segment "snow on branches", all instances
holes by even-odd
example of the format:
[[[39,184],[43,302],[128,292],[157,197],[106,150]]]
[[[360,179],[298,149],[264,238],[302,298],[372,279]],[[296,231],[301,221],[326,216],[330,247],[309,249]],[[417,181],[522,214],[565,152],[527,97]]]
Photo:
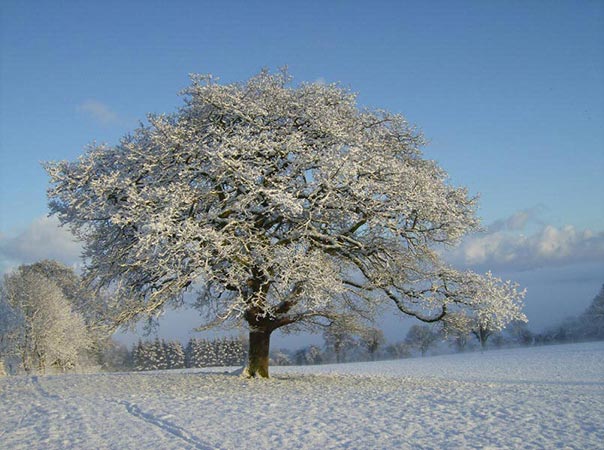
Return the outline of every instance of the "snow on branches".
[[[25,372],[37,371],[42,373],[51,366],[65,370],[75,366],[82,351],[91,344],[84,319],[79,313],[73,310],[69,301],[62,290],[56,283],[39,272],[31,269],[34,266],[21,266],[13,272],[5,274],[0,291],[0,310],[7,308],[12,317],[10,322],[0,321],[0,335],[8,338],[8,353],[19,357]],[[3,322],[8,329],[2,327]]]
[[[357,108],[355,95],[338,85],[313,83],[293,86],[287,73],[262,72],[244,83],[221,85],[209,76],[193,76],[191,86],[184,91],[185,105],[174,115],[149,116],[149,124],[139,128],[115,146],[93,145],[78,161],[46,164],[52,185],[49,192],[51,210],[84,241],[88,278],[98,285],[113,285],[124,299],[122,311],[114,319],[122,323],[142,315],[154,314],[195,284],[204,286],[202,302],[210,306],[218,321],[245,319],[251,328],[269,330],[292,324],[315,323],[348,314],[370,315],[376,303],[390,299],[403,312],[427,321],[443,319],[449,309],[480,309],[485,305],[504,322],[518,314],[510,289],[492,276],[464,275],[443,267],[433,248],[439,244],[455,244],[460,237],[478,227],[474,202],[465,189],[449,185],[445,171],[421,155],[422,136],[399,115]]]

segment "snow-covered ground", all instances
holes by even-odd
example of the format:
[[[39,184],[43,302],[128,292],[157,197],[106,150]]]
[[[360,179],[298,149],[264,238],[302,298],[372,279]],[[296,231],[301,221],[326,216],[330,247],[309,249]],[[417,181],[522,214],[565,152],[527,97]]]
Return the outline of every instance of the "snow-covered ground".
[[[306,367],[272,368],[272,380],[248,380],[235,376],[201,370],[33,377],[13,377],[0,379],[0,449],[341,449],[600,449],[604,448],[604,342],[496,351],[382,362]]]

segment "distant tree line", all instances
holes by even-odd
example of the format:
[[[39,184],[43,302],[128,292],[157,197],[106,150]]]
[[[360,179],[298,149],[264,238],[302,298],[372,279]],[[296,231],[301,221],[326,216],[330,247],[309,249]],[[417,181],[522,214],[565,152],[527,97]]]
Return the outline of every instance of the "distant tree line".
[[[178,341],[155,340],[138,342],[131,350],[111,338],[110,327],[103,320],[111,306],[109,298],[97,292],[87,290],[83,281],[72,269],[54,261],[46,260],[30,265],[23,265],[5,276],[0,287],[0,374],[61,372],[84,368],[91,370],[153,370],[243,365],[247,358],[247,343],[240,339],[228,338],[211,340],[192,337],[185,347]],[[273,350],[269,356],[273,365],[299,365],[396,359],[419,355],[423,356],[436,349],[443,352],[451,349],[458,352],[507,346],[522,346],[574,342],[604,339],[604,285],[583,314],[565,320],[541,333],[533,333],[523,321],[512,321],[503,331],[496,324],[491,327],[488,318],[473,322],[471,317],[457,316],[456,321],[469,321],[462,326],[443,324],[416,324],[411,327],[403,341],[386,344],[382,330],[361,325],[355,321],[335,320],[323,329],[324,346],[311,345],[297,350]]]
[[[604,340],[604,284],[598,293],[583,313],[576,317],[571,317],[564,320],[558,324],[535,336],[536,343],[541,344],[579,342],[587,341]]]
[[[472,335],[477,339],[473,342],[467,334],[460,333],[455,330],[444,330],[445,337],[456,351],[463,351],[473,347],[475,341],[484,349],[488,347],[499,348],[505,346],[523,346],[592,341],[604,339],[604,284],[585,312],[576,317],[570,317],[553,326],[549,327],[540,333],[533,333],[524,322],[511,322],[504,330],[494,331],[486,327],[476,327],[472,329]]]
[[[87,288],[85,282],[73,269],[53,260],[44,260],[30,265],[22,265],[5,275],[0,283],[0,375],[26,373],[59,373],[73,371],[88,371],[145,370],[243,364],[246,357],[246,344],[236,339],[205,340],[191,339],[185,349],[179,341],[163,341],[139,342],[131,351],[110,337],[114,327],[107,321],[113,306],[110,296]]]
[[[313,345],[292,351],[282,349],[271,352],[271,360],[274,365],[299,365],[344,362],[369,361],[379,359],[398,359],[419,355],[423,356],[438,348],[443,353],[449,349],[457,352],[472,351],[478,348],[482,349],[539,345],[604,340],[604,285],[593,300],[590,305],[581,315],[567,319],[541,333],[533,333],[524,321],[512,321],[505,329],[498,331],[489,328],[484,322],[470,327],[471,332],[461,332],[457,329],[440,325],[416,324],[411,327],[403,341],[386,345],[381,331],[374,329],[356,336],[349,328],[334,326],[324,332],[324,348]]]
[[[230,366],[243,365],[246,359],[246,344],[242,339],[228,338],[211,340],[194,338],[190,339],[185,347],[177,340],[166,341],[157,338],[153,341],[139,341],[133,348],[131,353],[132,367],[136,371],[193,368],[211,367],[218,366]]]
[[[487,339],[490,347],[529,345],[534,344],[535,338],[524,322],[513,322],[505,330],[494,332],[480,327],[467,333],[458,332],[439,325],[417,324],[410,327],[403,341],[386,344],[382,331],[373,328],[356,334],[348,329],[336,327],[328,329],[323,333],[324,343],[322,348],[316,345],[312,345],[295,350],[279,349],[271,352],[271,363],[275,365],[304,365],[369,361],[408,358],[414,356],[424,356],[435,350],[445,353],[450,351],[461,352],[478,348],[487,349]]]
[[[270,353],[271,364],[278,366],[297,365],[308,365],[353,362],[403,358],[412,356],[412,348],[405,341],[387,345],[382,331],[376,328],[357,328],[344,326],[340,323],[335,323],[325,329],[323,335],[324,343],[323,347],[316,345],[310,345],[296,350],[284,349],[277,349]]]

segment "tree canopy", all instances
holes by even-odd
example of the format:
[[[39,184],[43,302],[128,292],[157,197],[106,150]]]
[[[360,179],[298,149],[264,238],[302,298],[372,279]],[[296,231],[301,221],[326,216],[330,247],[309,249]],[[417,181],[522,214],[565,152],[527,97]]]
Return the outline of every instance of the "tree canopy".
[[[10,322],[0,321],[0,335],[7,340],[6,352],[19,357],[25,372],[37,371],[44,372],[49,366],[55,366],[64,370],[73,367],[77,363],[80,353],[91,344],[83,317],[75,311],[60,287],[53,281],[31,266],[21,266],[14,271],[5,275],[0,290],[0,310],[9,308],[11,316]]]
[[[113,318],[119,324],[162,311],[167,304],[180,305],[185,290],[201,286],[198,303],[211,312],[212,323],[246,321],[250,331],[250,375],[267,376],[268,350],[270,332],[281,327],[308,327],[351,318],[371,319],[378,304],[392,301],[401,312],[429,323],[487,310],[505,322],[524,317],[521,311],[523,292],[495,277],[453,270],[437,254],[438,246],[455,244],[462,236],[478,228],[474,201],[464,188],[450,185],[445,172],[434,162],[422,157],[423,136],[401,116],[385,111],[358,108],[355,95],[337,84],[305,83],[294,86],[285,71],[274,74],[263,71],[246,82],[223,85],[210,76],[192,75],[192,84],[183,92],[185,103],[175,114],[154,116],[114,146],[93,144],[76,162],[56,162],[45,165],[51,179],[50,210],[84,242],[87,279],[96,286],[111,286],[121,300]]]

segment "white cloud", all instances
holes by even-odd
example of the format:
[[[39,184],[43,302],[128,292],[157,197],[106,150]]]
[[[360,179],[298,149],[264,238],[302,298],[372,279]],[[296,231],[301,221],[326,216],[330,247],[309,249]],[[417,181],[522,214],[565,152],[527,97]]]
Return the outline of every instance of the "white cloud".
[[[78,266],[81,252],[81,246],[67,229],[59,227],[58,220],[54,217],[42,217],[35,220],[23,231],[15,236],[0,235],[0,274],[10,270],[22,264],[29,264],[44,259],[54,259],[70,266]]]
[[[538,221],[532,212],[521,211],[506,219],[500,220],[489,227],[487,233],[472,235],[465,239],[459,247],[447,253],[446,257],[454,263],[483,270],[489,269],[509,271],[526,270],[538,268],[561,266],[580,263],[604,261],[604,232],[595,232],[589,229],[581,230],[571,225],[559,227],[549,224],[543,224],[530,234],[522,234],[528,223]]]
[[[118,122],[118,115],[113,111],[105,104],[96,100],[89,99],[85,101],[77,107],[78,111],[83,112],[94,120],[102,125],[110,125]]]
[[[487,227],[489,232],[501,231],[503,230],[512,231],[523,230],[530,223],[544,224],[539,216],[544,209],[540,206],[535,207],[519,211],[507,218],[498,220]]]

